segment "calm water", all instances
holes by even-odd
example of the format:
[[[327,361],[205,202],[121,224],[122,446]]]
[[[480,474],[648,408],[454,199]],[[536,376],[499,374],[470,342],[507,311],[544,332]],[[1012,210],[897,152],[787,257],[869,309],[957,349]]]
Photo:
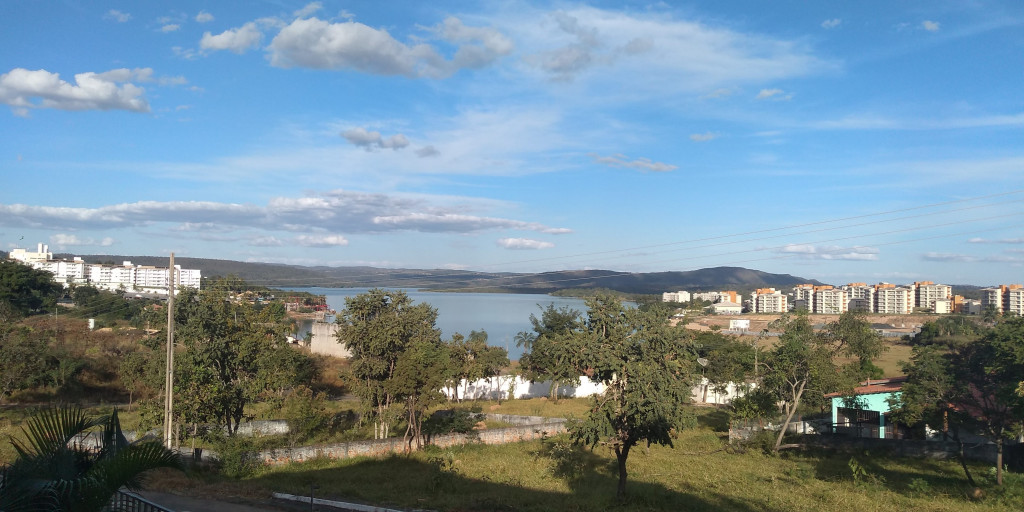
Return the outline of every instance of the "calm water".
[[[582,299],[535,294],[465,293],[444,293],[413,290],[404,290],[415,303],[428,303],[438,311],[437,325],[442,331],[442,336],[448,337],[457,332],[467,336],[472,330],[485,330],[488,334],[488,344],[508,349],[510,359],[518,359],[522,351],[515,343],[515,336],[518,332],[531,330],[530,314],[541,316],[541,309],[553,304],[556,308],[566,306],[586,313],[585,303]],[[369,288],[294,288],[295,291],[302,291],[325,296],[329,307],[340,312],[345,306],[345,298],[366,292]]]

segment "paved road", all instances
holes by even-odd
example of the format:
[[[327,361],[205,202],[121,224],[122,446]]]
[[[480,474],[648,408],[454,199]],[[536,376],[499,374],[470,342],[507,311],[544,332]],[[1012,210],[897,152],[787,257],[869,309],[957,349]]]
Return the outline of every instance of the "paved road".
[[[183,496],[174,494],[154,491],[145,491],[139,493],[144,499],[177,512],[278,512],[287,511],[291,512],[296,510],[291,504],[264,503],[260,504],[246,504],[212,500],[204,498]]]

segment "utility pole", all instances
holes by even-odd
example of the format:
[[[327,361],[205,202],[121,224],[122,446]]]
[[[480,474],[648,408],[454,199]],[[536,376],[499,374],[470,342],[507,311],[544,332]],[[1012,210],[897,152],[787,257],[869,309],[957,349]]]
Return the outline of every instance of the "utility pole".
[[[173,251],[170,255],[168,274],[167,327],[166,362],[165,390],[164,445],[169,449],[173,448],[173,404],[174,340],[174,305],[175,277],[174,256]]]

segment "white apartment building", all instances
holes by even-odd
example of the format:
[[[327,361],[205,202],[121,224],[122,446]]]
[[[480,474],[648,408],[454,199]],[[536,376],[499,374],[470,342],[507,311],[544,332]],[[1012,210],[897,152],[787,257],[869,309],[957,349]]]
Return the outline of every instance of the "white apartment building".
[[[1024,316],[1024,288],[1019,287],[1014,289],[1012,285],[1006,290],[1004,304],[1005,304],[1004,313],[1015,313],[1020,316]]]
[[[849,303],[849,296],[847,291],[842,289],[826,288],[822,287],[814,292],[814,307],[813,312],[819,314],[841,314],[848,311]]]
[[[993,288],[986,288],[981,290],[981,307],[984,312],[991,307],[994,308],[997,313],[1002,313],[1003,309],[1003,301],[1002,297],[1003,293],[1003,286]]]
[[[127,260],[121,266],[96,264],[90,264],[83,261],[81,257],[76,257],[72,260],[54,260],[46,245],[40,243],[36,252],[30,252],[23,249],[13,249],[9,254],[9,259],[20,261],[34,268],[50,272],[53,276],[54,281],[62,284],[66,287],[70,285],[90,285],[100,289],[110,290],[141,291],[165,294],[168,287],[168,269],[154,266],[134,266]],[[182,269],[179,265],[175,265],[175,287],[184,287],[197,289],[201,288],[201,271],[197,269]]]
[[[874,312],[884,314],[908,314],[912,313],[914,301],[914,293],[912,289],[907,287],[897,287],[893,284],[883,283],[875,286],[875,305]]]
[[[758,289],[751,295],[751,312],[756,313],[783,313],[788,311],[788,297],[780,291],[770,288]]]
[[[802,284],[794,287],[793,292],[794,304],[799,303],[806,306],[806,311],[813,311],[814,305],[814,286],[810,284]]]
[[[913,286],[915,293],[915,307],[935,309],[935,302],[938,300],[952,300],[952,287],[947,285],[937,284],[930,281],[915,282]]]
[[[742,294],[740,294],[735,291],[716,291],[714,292],[703,292],[690,294],[692,299],[709,301],[713,303],[722,302],[730,302],[738,304],[742,304]]]
[[[677,302],[682,303],[691,301],[691,296],[689,292],[685,291],[678,291],[674,292],[663,292],[662,302]]]
[[[850,283],[840,287],[848,293],[848,310],[870,312],[874,312],[875,294],[875,288],[864,283]]]

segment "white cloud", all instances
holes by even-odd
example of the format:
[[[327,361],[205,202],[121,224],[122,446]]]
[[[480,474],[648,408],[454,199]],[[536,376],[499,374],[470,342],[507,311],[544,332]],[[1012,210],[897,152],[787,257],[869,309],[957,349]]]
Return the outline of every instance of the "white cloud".
[[[113,245],[115,241],[113,238],[108,237],[98,240],[90,238],[82,238],[76,235],[58,233],[50,237],[50,244],[62,250],[68,247],[77,246],[100,246],[105,247]]]
[[[971,263],[977,262],[978,258],[974,256],[964,255],[962,254],[948,253],[928,252],[922,255],[922,259],[927,261],[946,262]]]
[[[1024,238],[1010,238],[996,239],[972,238],[967,241],[970,243],[997,244],[1024,244]]]
[[[700,134],[692,134],[688,137],[693,141],[696,142],[704,142],[713,140],[719,136],[717,133],[709,132],[711,131]]]
[[[349,241],[342,236],[338,235],[300,235],[295,238],[296,242],[300,245],[307,247],[315,247],[319,248],[343,246],[348,245]]]
[[[277,238],[273,236],[259,236],[249,240],[249,245],[259,247],[276,247],[283,246],[284,242]]]
[[[608,156],[602,156],[594,154],[590,154],[594,162],[613,167],[617,167],[637,169],[645,171],[662,172],[666,172],[674,170],[678,168],[677,166],[660,162],[655,162],[643,157],[631,160],[626,156],[622,154],[615,154]]]
[[[821,26],[826,29],[831,29],[836,27],[840,25],[842,20],[838,18],[831,18],[833,19],[828,19],[822,22]]]
[[[227,30],[217,35],[213,35],[209,32],[205,32],[200,41],[200,48],[203,50],[229,50],[237,54],[243,53],[247,50],[259,44],[263,36],[255,22],[248,22],[241,27]]]
[[[203,10],[198,13],[195,17],[194,20],[199,23],[205,23],[213,21],[215,19],[213,15]]]
[[[840,119],[812,122],[808,126],[812,128],[826,129],[873,130],[934,130],[1010,126],[1024,126],[1024,113],[995,115],[971,117],[936,119],[903,119],[874,114],[852,115]]]
[[[385,139],[379,132],[373,131],[369,131],[361,127],[357,127],[342,132],[340,135],[352,144],[365,149],[369,151],[375,148],[398,150],[408,146],[410,141],[402,134],[397,134]]]
[[[308,4],[304,6],[304,7],[293,12],[293,16],[300,18],[304,18],[309,16],[316,12],[320,11],[323,7],[321,2],[317,1]]]
[[[16,68],[0,76],[0,102],[22,111],[39,108],[51,108],[65,110],[126,110],[138,112],[149,112],[149,106],[143,97],[144,89],[129,82],[130,80],[149,81],[152,76],[152,69],[146,68],[133,70],[119,69],[101,73],[90,72],[75,74],[75,85],[61,80],[59,74],[40,69],[35,71],[22,68]]]
[[[787,94],[781,89],[774,88],[770,89],[762,89],[755,98],[761,100],[769,99],[777,101],[787,101],[792,99],[792,94]]]
[[[703,98],[710,99],[727,97],[733,94],[735,92],[731,89],[727,88],[718,88],[707,94],[701,97]]]
[[[502,238],[497,240],[497,244],[503,248],[517,250],[535,250],[553,248],[554,244],[550,242],[547,242],[524,238]]]
[[[90,208],[35,206],[19,204],[0,204],[0,226],[58,229],[111,229],[141,227],[162,223],[172,223],[198,230],[213,223],[220,228],[279,230],[315,234],[324,232],[339,233],[377,233],[401,231],[473,233],[481,231],[507,229],[555,234],[569,233],[569,229],[546,226],[540,223],[474,214],[481,202],[451,197],[414,197],[364,193],[335,190],[315,195],[272,198],[265,206],[197,201],[158,202],[145,201]]]
[[[382,75],[400,75],[412,77],[444,78],[463,68],[480,68],[511,51],[511,42],[492,29],[465,26],[456,18],[449,17],[443,23],[427,30],[459,46],[451,60],[444,59],[433,46],[423,43],[409,45],[398,41],[385,30],[372,28],[361,23],[351,21],[332,23],[314,17],[296,19],[277,34],[268,47],[270,63],[280,68],[301,67],[319,69],[346,69]]]
[[[124,23],[128,21],[132,18],[132,15],[115,9],[111,9],[105,14],[104,18],[113,20],[120,23]]]
[[[940,24],[941,23],[929,20],[924,20],[926,21],[922,21],[921,26],[923,29],[931,32],[935,32],[940,30]]]
[[[788,244],[780,248],[776,249],[776,252],[787,255],[792,255],[802,259],[833,260],[866,261],[873,261],[878,260],[879,249],[873,247],[859,246],[848,247],[834,246],[817,246],[809,244]]]
[[[173,32],[179,30],[181,25],[177,24],[168,24],[163,26],[162,26],[160,30],[165,33]]]
[[[735,31],[695,21],[676,19],[657,10],[645,13],[587,7],[580,7],[552,13],[536,9],[523,9],[500,27],[513,34],[517,46],[522,47],[525,63],[550,78],[561,81],[575,80],[582,76],[603,83],[613,81],[627,83],[631,91],[640,94],[648,90],[669,91],[705,91],[720,87],[733,87],[742,82],[759,82],[808,74],[836,67],[813,56],[805,44]],[[644,76],[642,83],[634,80],[635,76]]]

